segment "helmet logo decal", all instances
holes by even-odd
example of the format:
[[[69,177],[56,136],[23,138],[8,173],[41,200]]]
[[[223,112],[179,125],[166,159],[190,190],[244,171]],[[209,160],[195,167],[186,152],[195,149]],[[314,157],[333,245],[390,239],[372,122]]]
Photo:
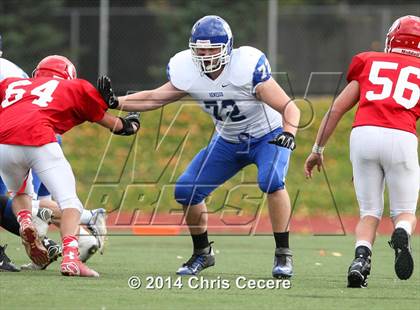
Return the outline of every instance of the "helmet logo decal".
[[[211,41],[209,40],[203,40],[197,39],[196,42],[198,44],[211,44]]]

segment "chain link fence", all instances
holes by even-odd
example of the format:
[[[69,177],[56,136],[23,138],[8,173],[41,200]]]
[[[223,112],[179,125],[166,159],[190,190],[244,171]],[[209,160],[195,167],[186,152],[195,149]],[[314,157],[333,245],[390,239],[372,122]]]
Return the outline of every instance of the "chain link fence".
[[[312,94],[333,95],[337,87],[337,73],[346,71],[352,56],[359,52],[369,50],[382,51],[386,32],[395,19],[406,14],[420,15],[420,5],[391,6],[369,5],[288,6],[277,5],[277,21],[269,17],[269,1],[260,1],[261,11],[266,12],[266,16],[256,16],[254,20],[242,21],[255,26],[257,35],[242,36],[241,40],[235,40],[235,46],[252,45],[264,51],[273,59],[275,71],[287,73],[291,85],[284,85],[286,90],[291,86],[294,95],[301,95],[305,92],[311,72],[337,72],[332,77],[316,80],[310,90]],[[170,57],[178,51],[179,47],[170,45],[172,33],[164,29],[165,23],[176,22],[180,13],[176,11],[155,10],[143,7],[110,7],[109,12],[109,25],[108,72],[115,82],[115,88],[121,92],[151,88],[165,81],[165,68]],[[99,8],[70,8],[60,11],[58,15],[67,32],[69,57],[77,64],[81,76],[91,81],[95,81],[99,71],[99,56],[103,51],[99,49]],[[269,50],[269,27],[272,22],[277,23],[274,32],[277,44]],[[243,27],[240,22],[233,23],[229,21],[235,37],[235,31]],[[189,32],[185,31],[185,49],[188,45]],[[193,25],[183,25],[187,30]]]

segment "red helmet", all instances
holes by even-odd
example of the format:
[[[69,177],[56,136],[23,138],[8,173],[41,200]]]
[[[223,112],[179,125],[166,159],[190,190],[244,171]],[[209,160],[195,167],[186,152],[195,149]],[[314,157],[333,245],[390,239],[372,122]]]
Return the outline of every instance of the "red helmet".
[[[420,17],[409,15],[400,18],[395,21],[389,30],[386,39],[385,48],[385,52],[390,52],[403,54],[418,57],[420,57]]]
[[[32,76],[36,78],[37,77],[45,76],[46,77],[57,77],[70,80],[76,78],[77,76],[75,67],[70,60],[63,56],[57,55],[52,55],[46,57],[39,62],[37,66],[33,72]]]

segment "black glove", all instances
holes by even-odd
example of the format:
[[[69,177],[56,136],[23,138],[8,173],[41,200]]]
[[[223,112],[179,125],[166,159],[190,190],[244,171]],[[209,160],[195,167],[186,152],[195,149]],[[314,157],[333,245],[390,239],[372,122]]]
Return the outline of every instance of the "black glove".
[[[276,137],[276,138],[268,142],[268,143],[277,145],[278,146],[282,147],[287,148],[293,151],[296,147],[295,139],[294,135],[288,132],[283,132]]]
[[[123,127],[121,130],[115,132],[111,130],[114,134],[118,135],[127,136],[135,134],[140,128],[140,113],[136,112],[130,112],[124,117],[120,117]],[[133,127],[134,124],[136,128]]]
[[[117,108],[119,104],[118,99],[115,95],[112,89],[111,81],[109,77],[105,75],[104,75],[100,77],[99,76],[97,83],[97,88],[99,92],[110,109],[115,109]]]

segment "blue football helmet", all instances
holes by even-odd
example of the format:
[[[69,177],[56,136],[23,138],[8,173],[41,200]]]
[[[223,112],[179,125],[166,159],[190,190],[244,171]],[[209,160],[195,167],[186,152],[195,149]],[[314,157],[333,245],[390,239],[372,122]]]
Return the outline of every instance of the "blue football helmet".
[[[220,17],[213,15],[209,15],[198,20],[194,25],[192,29],[189,45],[194,63],[198,66],[203,73],[209,73],[217,71],[229,62],[233,47],[233,38],[231,30],[227,22]],[[198,52],[199,49],[219,49],[219,52],[211,55],[200,55]]]

